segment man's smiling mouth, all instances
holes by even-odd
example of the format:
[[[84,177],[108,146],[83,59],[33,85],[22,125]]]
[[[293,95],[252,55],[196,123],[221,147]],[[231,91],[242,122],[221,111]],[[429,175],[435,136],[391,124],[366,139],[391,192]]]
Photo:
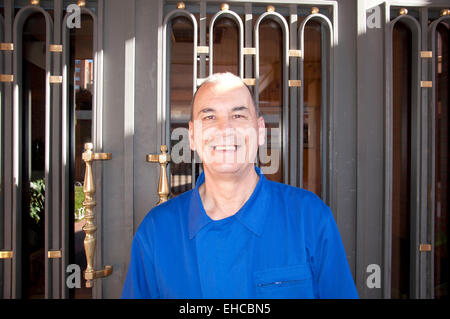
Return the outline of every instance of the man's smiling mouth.
[[[217,151],[228,152],[236,151],[240,146],[238,145],[215,145],[217,146],[213,146],[213,150]]]

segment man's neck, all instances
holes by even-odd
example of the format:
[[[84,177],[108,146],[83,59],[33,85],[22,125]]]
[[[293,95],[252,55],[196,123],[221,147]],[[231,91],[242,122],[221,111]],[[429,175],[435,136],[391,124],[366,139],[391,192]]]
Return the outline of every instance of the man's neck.
[[[234,215],[245,203],[250,197],[258,183],[259,177],[253,166],[251,166],[238,174],[216,174],[205,169],[205,182],[200,186],[199,191],[204,208],[208,216],[214,220],[219,220]]]

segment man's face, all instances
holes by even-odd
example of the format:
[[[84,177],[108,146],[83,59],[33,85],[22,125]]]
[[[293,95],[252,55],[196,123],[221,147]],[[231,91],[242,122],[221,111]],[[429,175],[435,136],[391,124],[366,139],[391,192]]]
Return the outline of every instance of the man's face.
[[[189,124],[190,148],[197,151],[206,169],[218,173],[236,174],[255,162],[258,146],[264,144],[264,131],[265,125],[262,117],[258,117],[249,92],[243,83],[237,79],[233,81],[209,83],[202,86],[197,93],[193,109],[193,115],[192,120]]]

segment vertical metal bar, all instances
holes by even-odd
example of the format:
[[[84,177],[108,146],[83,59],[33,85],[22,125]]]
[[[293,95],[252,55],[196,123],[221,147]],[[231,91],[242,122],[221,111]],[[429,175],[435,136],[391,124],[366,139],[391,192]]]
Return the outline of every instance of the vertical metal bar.
[[[193,72],[192,87],[192,91],[193,95],[194,95],[197,89],[197,82],[198,56],[197,50],[198,42],[198,24],[196,20],[194,15],[191,15],[192,22],[193,26]]]
[[[52,145],[51,162],[53,192],[52,215],[52,237],[50,247],[51,250],[61,250],[61,244],[60,231],[61,229],[61,217],[59,207],[61,201],[60,174],[61,161],[60,160],[61,149],[60,148],[61,142],[60,138],[61,134],[61,113],[60,109],[61,99],[61,85],[54,85],[52,92],[52,98],[53,102],[51,115],[52,117]],[[52,265],[52,298],[61,298],[61,281],[63,281],[60,264],[62,260],[55,258],[51,261]],[[63,0],[54,0],[54,19],[53,44],[61,44],[61,25],[63,9]],[[61,75],[61,53],[48,53],[53,56],[53,62],[52,75]]]
[[[206,1],[200,1],[200,19],[199,24],[200,42],[200,46],[206,46],[207,19],[206,8]],[[196,180],[196,164],[200,162],[198,155],[194,150],[191,157],[192,159],[192,167],[191,178],[192,188],[195,188]],[[206,55],[202,54],[200,56],[199,73],[199,77],[203,79],[206,77]],[[201,165],[198,170],[201,172]]]
[[[245,28],[245,47],[249,48],[253,46],[252,27],[253,29],[252,22],[253,18],[252,11],[252,4],[250,3],[245,3],[245,22],[244,20]],[[245,78],[252,78],[253,76],[253,56],[251,55],[246,55],[245,58],[245,70],[244,74]]]
[[[69,215],[70,213],[69,185],[70,181],[70,140],[71,136],[70,131],[71,127],[69,121],[69,83],[70,49],[69,30],[66,28],[67,14],[62,22],[62,43],[63,47],[62,58],[62,74],[63,78],[62,89],[61,118],[61,176],[61,203],[59,207],[61,214],[61,237],[62,243],[61,247],[62,251],[61,269],[61,273],[65,275],[65,268],[69,263],[70,245],[69,247],[70,219]],[[69,297],[67,287],[64,280],[62,280],[62,291],[61,298],[65,299]]]
[[[172,42],[170,38],[171,36],[171,32],[166,32],[167,42],[166,53],[165,58],[166,56],[166,73],[167,79],[166,83],[167,83],[165,92],[166,96],[166,105],[165,112],[166,112],[165,119],[166,117],[165,126],[165,137],[164,144],[168,146],[169,153],[172,147],[171,142],[171,70]],[[169,163],[166,168],[168,176],[171,176],[171,163]],[[170,30],[172,27],[172,21],[168,21],[167,26],[170,26]],[[171,187],[171,181],[169,178],[169,190]]]
[[[384,72],[385,84],[385,126],[384,130],[385,140],[385,154],[384,158],[385,172],[384,203],[384,224],[383,275],[383,297],[387,299],[391,298],[391,273],[392,259],[391,255],[392,251],[392,169],[392,151],[393,139],[392,135],[393,125],[392,88],[393,79],[392,70],[392,24],[390,21],[390,4],[384,3],[385,47],[385,68]]]
[[[330,47],[328,51],[329,57],[328,61],[329,65],[328,80],[327,78],[329,91],[328,100],[328,107],[330,114],[328,121],[328,143],[327,150],[328,170],[326,173],[325,179],[327,187],[327,191],[328,203],[331,209],[335,214],[336,219],[338,219],[337,212],[338,214],[337,203],[337,177],[336,179],[337,172],[335,168],[337,162],[334,150],[334,139],[336,135],[334,127],[336,110],[334,106],[334,97],[336,93],[334,90],[334,81],[337,80],[334,70],[335,58],[334,50],[338,45],[339,34],[338,29],[338,4],[336,0],[332,5],[333,18],[332,16],[333,23],[329,21],[329,43]]]
[[[422,89],[421,101],[419,103],[419,112],[421,139],[420,142],[420,203],[419,214],[419,224],[420,230],[419,239],[419,243],[427,243],[427,207],[428,185],[427,163],[428,159],[428,118],[429,114],[428,105],[428,89]],[[419,275],[418,298],[427,298],[427,261],[430,257],[430,253],[419,253]],[[419,8],[421,29],[420,28],[421,37],[420,50],[427,50],[428,46],[427,26],[428,26],[428,8]],[[422,79],[429,79],[428,74],[428,59],[420,59]]]
[[[244,23],[245,33],[244,46],[247,48],[253,48],[253,34],[252,30],[253,28],[252,21],[253,23],[252,4],[250,3],[245,3],[244,8],[244,16],[245,18]],[[244,68],[244,78],[253,78],[253,55],[245,55],[244,58],[245,67]],[[260,156],[259,151],[256,160],[257,167],[260,165],[259,156]],[[252,93],[254,92],[254,87],[249,87]]]
[[[167,145],[169,150],[171,149],[171,138],[170,134],[171,118],[171,85],[170,87],[171,81],[171,47],[170,32],[166,32],[165,36],[167,45],[166,46],[166,53],[165,57],[166,61],[166,88],[165,92],[166,96],[166,104],[165,113],[166,111],[165,120],[165,137],[163,144]],[[172,22],[168,20],[167,27],[172,28]],[[169,177],[170,175],[170,169],[169,171]]]
[[[124,24],[123,30],[125,34],[124,77],[124,116],[123,120],[124,132],[124,138],[123,163],[124,167],[123,178],[123,186],[125,190],[123,197],[123,208],[125,212],[131,212],[127,217],[123,216],[125,229],[134,229],[134,218],[135,204],[134,206],[135,193],[134,189],[135,171],[134,158],[136,150],[134,145],[135,137],[135,128],[136,76],[136,0],[131,1],[127,1],[127,6],[131,14],[127,14],[128,18]],[[102,288],[105,287],[104,280],[100,280]],[[99,248],[103,251],[105,246],[102,243]],[[102,260],[96,265],[103,265]],[[170,131],[167,138],[170,142]],[[105,166],[97,166],[100,170]],[[105,232],[110,231],[107,228]],[[168,125],[170,130],[170,124]]]
[[[22,178],[21,174],[22,162],[22,157],[19,150],[19,144],[22,139],[22,122],[19,115],[22,110],[22,98],[19,92],[22,79],[22,34],[17,34],[18,31],[15,25],[24,22],[19,20],[21,16],[19,11],[16,16],[14,24],[13,35],[15,48],[13,60],[14,88],[13,86],[13,127],[12,138],[13,142],[12,146],[13,160],[12,158],[13,174],[12,179],[13,183],[12,196],[12,221],[13,225],[12,238],[12,242],[14,254],[13,258],[12,281],[13,279],[12,292],[13,298],[21,298],[21,257],[22,253],[21,228],[22,220],[21,215],[21,202]]]
[[[211,20],[209,26],[209,70],[208,74],[211,75],[213,74],[213,57],[214,59],[213,48],[214,45],[213,40],[214,30],[213,30],[215,18],[217,17],[217,13],[215,14]]]
[[[325,81],[322,78],[322,85],[325,85],[329,93],[324,101],[326,101],[327,113],[325,133],[326,139],[326,146],[324,151],[323,151],[325,159],[323,164],[324,170],[322,171],[323,187],[325,189],[325,193],[324,199],[333,212],[338,223],[339,224],[336,193],[336,175],[337,173],[335,169],[336,156],[334,154],[334,139],[336,135],[334,127],[335,120],[334,95],[335,97],[334,86],[335,77],[334,70],[334,49],[338,44],[338,6],[336,1],[332,6],[333,17],[332,18],[333,24],[327,17],[322,18],[322,31],[324,27],[327,27],[328,39],[327,48],[325,52],[322,45],[322,49],[325,53],[328,71],[325,72],[326,69],[322,69],[326,75]],[[322,42],[324,38],[322,33]]]
[[[103,30],[104,8],[105,5],[104,0],[98,0],[97,7],[98,13],[98,17],[90,10],[83,8],[84,11],[92,16],[93,22],[93,43],[94,65],[94,79],[95,83],[93,88],[94,92],[93,107],[93,116],[92,120],[93,126],[92,140],[95,141],[94,146],[94,151],[99,152],[103,152],[103,112],[104,108],[103,101],[103,78],[104,74],[103,69]],[[96,187],[96,193],[97,231],[98,238],[102,238],[103,228],[102,222],[103,218],[103,175],[104,167],[103,165],[94,171],[94,175]],[[97,285],[94,285],[92,294],[93,298],[100,299],[103,297],[103,289],[104,281],[100,281]],[[103,265],[103,252],[102,245],[97,245],[95,255],[95,262],[99,265]],[[73,136],[76,134],[73,131]]]
[[[429,122],[429,147],[430,153],[428,169],[429,183],[429,187],[428,230],[428,238],[429,242],[434,249],[435,245],[435,217],[435,172],[436,148],[436,125],[435,127],[436,119],[436,91],[434,88],[429,95],[429,104],[428,109],[430,113]],[[435,27],[436,24],[433,22],[428,29],[428,36],[429,48],[432,52],[431,66],[430,69],[430,79],[436,82],[436,58]],[[435,253],[433,248],[429,258],[429,281],[428,286],[430,291],[429,298],[434,298],[434,255]]]
[[[198,28],[194,23],[193,59],[193,97],[197,90],[198,66],[198,55],[197,51],[198,41]],[[195,186],[195,173],[196,169],[195,152],[191,152],[191,184],[193,189]],[[204,20],[200,19],[200,45],[203,45],[202,42],[205,43],[206,41],[206,33],[205,35],[206,27],[206,16]],[[205,55],[201,55],[200,59],[204,59],[203,62],[200,60],[200,68],[203,68],[203,73],[205,66]],[[201,11],[203,5],[204,14],[206,14],[206,5],[204,1],[200,5],[200,16],[202,15]],[[203,21],[204,28],[203,31],[201,25]],[[194,21],[196,16],[193,16]],[[202,32],[203,34],[203,40],[202,37]]]
[[[167,128],[168,124],[167,117],[168,115],[170,121],[170,96],[168,93],[168,87],[170,87],[170,82],[168,81],[168,77],[170,78],[170,60],[168,60],[168,35],[167,33],[170,14],[165,18],[162,16],[163,8],[163,1],[158,1],[160,16],[164,18],[163,23],[162,34],[160,34],[162,42],[162,53],[161,58],[162,62],[161,83],[161,92],[160,90],[161,103],[158,104],[158,117],[157,122],[160,127],[158,131],[160,138],[160,145],[167,143]]]
[[[290,172],[289,163],[289,133],[290,129],[289,124],[289,86],[288,84],[289,78],[289,28],[287,22],[281,15],[279,17],[282,22],[280,24],[283,31],[283,80],[282,84],[283,102],[283,126],[282,124],[283,136],[282,150],[283,158],[283,179],[284,183],[289,183],[289,170]]]
[[[412,259],[411,280],[411,298],[419,298],[419,285],[420,281],[419,270],[419,261],[420,253],[418,249],[420,242],[420,215],[421,189],[420,185],[421,181],[421,160],[420,156],[421,138],[421,92],[429,89],[420,87],[421,75],[421,63],[420,59],[421,43],[421,31],[420,26],[416,19],[411,18],[414,27],[410,27],[412,34],[412,74],[411,85],[412,95],[411,99],[412,103],[411,124],[412,129],[411,136],[411,171],[412,183],[411,187],[412,191],[411,198],[412,209],[411,214],[412,219],[411,238],[411,247],[410,247]]]
[[[166,117],[167,113],[166,111],[167,95],[166,91],[167,87],[167,62],[168,64],[167,57],[167,19],[165,19],[163,23],[163,31],[161,35],[162,47],[162,54],[161,59],[162,64],[161,81],[161,89],[160,94],[161,98],[161,102],[158,106],[159,110],[158,114],[158,121],[157,121],[160,126],[159,134],[160,136],[160,144],[164,144],[166,140]],[[160,10],[162,13],[162,5],[164,4],[159,0]]]
[[[45,192],[46,196],[45,203],[45,255],[45,296],[47,299],[52,297],[52,279],[51,275],[52,271],[52,266],[47,254],[50,249],[51,243],[51,239],[53,236],[53,184],[53,172],[51,166],[51,155],[53,152],[52,143],[53,139],[51,131],[52,129],[51,117],[52,113],[52,104],[51,97],[52,87],[57,84],[50,84],[50,78],[52,71],[52,59],[49,47],[53,40],[53,23],[50,17],[46,15],[46,48],[45,52],[46,60],[45,100]]]
[[[321,169],[322,199],[330,206],[330,201],[328,189],[328,169],[331,159],[331,155],[328,150],[329,146],[328,140],[330,135],[334,135],[330,132],[331,124],[329,121],[332,110],[330,107],[329,102],[330,95],[333,94],[329,86],[330,69],[329,60],[331,47],[324,31],[324,25],[321,24],[321,89],[321,128],[320,132],[321,150],[320,149],[321,157]]]
[[[242,21],[239,16],[236,14],[237,17],[239,17],[238,21],[239,41],[239,54],[238,58],[239,68],[238,72],[242,80],[244,77],[244,30],[244,26]]]
[[[1,184],[0,191],[0,251],[4,249],[5,245],[4,230],[5,226],[4,195],[4,149],[4,107],[4,85],[0,83],[0,186]],[[7,280],[4,276],[4,263],[0,260],[0,298],[4,299],[3,295],[4,281]],[[0,16],[0,42],[3,42],[4,24],[4,20],[2,16]],[[0,74],[4,74],[4,66],[3,52],[0,52]]]
[[[289,143],[289,181],[285,181],[293,186],[298,186],[297,173],[298,168],[296,164],[297,163],[298,143],[297,137],[298,133],[297,119],[298,115],[297,110],[297,95],[299,90],[298,86],[290,88],[289,105],[290,126]],[[297,39],[297,28],[298,24],[297,5],[290,5],[290,22],[289,20],[290,28],[290,50],[297,50],[298,46]],[[298,79],[297,69],[298,69],[297,57],[290,57],[289,66],[290,79]]]
[[[336,219],[338,220],[337,197],[336,199],[337,194],[336,163],[336,158],[334,150],[334,140],[336,136],[334,127],[336,110],[334,106],[334,97],[337,93],[334,89],[335,74],[334,69],[335,57],[334,50],[338,45],[338,6],[336,1],[332,6],[333,16],[332,18],[333,22],[332,24],[328,19],[327,23],[321,23],[323,28],[328,25],[327,32],[328,34],[327,49],[324,56],[326,56],[326,68],[322,67],[322,71],[327,75],[325,79],[326,86],[329,92],[326,98],[327,108],[328,112],[326,132],[324,134],[327,138],[327,143],[324,154],[327,162],[326,164],[327,170],[323,171],[324,186],[326,190],[325,197],[329,206],[335,214]],[[328,72],[325,72],[328,67]],[[322,35],[322,39],[324,39],[323,34]]]
[[[4,244],[3,248],[6,250],[13,250],[13,244],[12,240],[13,236],[12,196],[13,190],[13,173],[12,165],[13,163],[12,152],[5,152],[4,157],[4,174],[3,178],[4,186],[4,232],[2,236],[4,236]],[[6,82],[3,86],[4,90],[4,123],[4,150],[8,149],[12,151],[12,139],[13,107],[12,84]],[[13,0],[4,0],[4,41],[9,43],[13,42],[13,28],[14,6]],[[13,260],[9,259],[3,261],[3,298],[8,299],[13,298],[13,293],[12,288],[14,283],[13,274]],[[10,51],[3,51],[4,61],[4,70],[5,74],[13,74],[13,53]],[[13,251],[15,255],[18,253]]]
[[[253,92],[254,94],[254,100],[257,105],[259,105],[259,23],[258,21],[262,18],[260,17],[259,17],[254,27],[254,34],[253,34],[255,53],[254,66],[254,70],[255,84]]]
[[[303,188],[303,178],[304,156],[304,93],[304,57],[305,53],[304,42],[304,35],[302,29],[304,21],[303,21],[298,30],[298,37],[299,47],[301,54],[298,64],[298,78],[302,84],[299,90],[298,101],[298,116],[297,120],[298,130],[298,152],[297,150],[298,158],[297,164],[298,170],[298,186]]]
[[[206,33],[207,27],[206,4],[205,0],[200,1],[200,19],[199,23],[200,41],[200,46],[206,46]],[[205,78],[206,76],[206,55],[200,55],[199,74],[200,72],[199,77],[201,78]]]
[[[165,80],[165,68],[166,58],[164,57],[165,53],[164,44],[165,46],[165,28],[163,22],[164,19],[163,14],[163,0],[158,0],[158,9],[159,25],[162,25],[163,27],[158,29],[158,44],[159,42],[157,57],[158,61],[157,65],[162,67],[160,71],[158,68],[158,72],[157,91],[157,118],[156,122],[157,128],[157,141],[161,144],[163,140],[163,133],[162,133],[164,125],[163,116],[163,112],[164,94],[164,87],[163,83]],[[102,31],[104,29],[100,27]]]

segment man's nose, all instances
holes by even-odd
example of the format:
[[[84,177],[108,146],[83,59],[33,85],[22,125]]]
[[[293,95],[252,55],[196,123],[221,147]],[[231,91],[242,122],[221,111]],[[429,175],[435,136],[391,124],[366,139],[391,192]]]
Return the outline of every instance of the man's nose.
[[[232,123],[228,117],[223,117],[225,118],[221,118],[218,122],[218,127],[217,127],[220,131],[224,132],[228,129],[232,127]]]

